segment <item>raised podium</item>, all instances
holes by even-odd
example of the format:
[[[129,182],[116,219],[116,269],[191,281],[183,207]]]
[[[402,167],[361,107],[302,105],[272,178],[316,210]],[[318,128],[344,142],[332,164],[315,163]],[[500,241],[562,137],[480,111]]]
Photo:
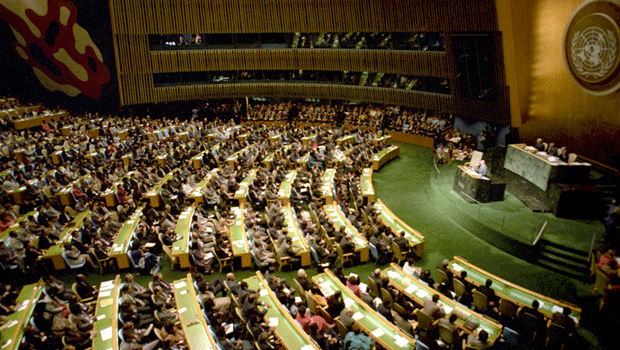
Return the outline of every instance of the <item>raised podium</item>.
[[[504,183],[493,183],[489,178],[481,176],[475,171],[463,166],[458,166],[453,185],[453,190],[459,194],[464,199],[468,202],[473,203],[477,202],[484,203],[503,200],[506,184]]]

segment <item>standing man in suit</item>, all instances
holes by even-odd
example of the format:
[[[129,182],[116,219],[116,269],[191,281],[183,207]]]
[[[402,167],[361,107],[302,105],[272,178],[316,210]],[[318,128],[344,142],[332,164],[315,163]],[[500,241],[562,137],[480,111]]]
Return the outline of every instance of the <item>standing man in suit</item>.
[[[488,167],[485,160],[481,160],[479,165],[476,171],[482,177],[486,177],[488,173]]]

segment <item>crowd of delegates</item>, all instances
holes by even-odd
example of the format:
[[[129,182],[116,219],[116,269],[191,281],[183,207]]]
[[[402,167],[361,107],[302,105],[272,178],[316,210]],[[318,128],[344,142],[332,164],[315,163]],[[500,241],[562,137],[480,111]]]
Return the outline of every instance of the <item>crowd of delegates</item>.
[[[428,33],[367,33],[359,32],[337,33],[324,33],[295,33],[292,40],[291,47],[296,48],[335,48],[358,49],[403,50],[430,51],[445,51],[445,39],[443,33],[430,32]]]
[[[188,84],[228,84],[254,81],[259,82],[265,82],[274,81],[280,83],[286,82],[291,83],[317,83],[375,87],[407,90],[446,94],[450,94],[451,90],[448,79],[433,77],[371,72],[336,71],[318,70],[245,70],[241,71],[220,71],[198,72],[159,73],[154,76],[154,86],[170,86]]]
[[[55,242],[77,213],[90,210],[91,218],[73,232],[73,240],[64,248],[75,253],[72,259],[95,266],[109,256],[116,234],[133,213],[143,208],[130,253],[134,261],[140,261],[138,272],[153,275],[153,288],[146,288],[135,282],[132,274],[125,275],[120,297],[121,349],[182,349],[186,347],[185,336],[176,324],[179,315],[169,310],[174,304],[172,288],[157,271],[158,257],[176,238],[176,222],[199,181],[211,173],[211,181],[203,188],[204,205],[196,207],[191,229],[194,278],[201,301],[219,344],[225,349],[251,349],[255,340],[262,350],[281,347],[272,337],[274,329],[265,322],[265,306],[258,302],[258,293],[229,273],[224,281],[219,275],[208,282],[204,275],[213,273],[217,257],[225,259],[233,255],[227,232],[234,223],[233,195],[250,171],[256,171],[256,178],[248,187],[247,205],[242,213],[253,252],[274,294],[312,338],[324,349],[369,349],[376,345],[354,324],[352,310],[345,306],[341,293],[325,296],[301,268],[296,281],[325,313],[313,313],[308,305],[299,302],[290,282],[275,275],[273,265],[277,256],[288,257],[293,268],[300,268],[299,247],[284,231],[284,206],[277,196],[280,185],[293,170],[297,176],[291,189],[290,206],[302,234],[317,255],[320,266],[332,268],[335,274],[355,295],[406,333],[413,334],[430,347],[437,348],[438,328],[416,330],[417,318],[416,307],[442,325],[457,332],[453,317],[447,318],[438,301],[439,293],[471,306],[474,287],[467,282],[465,272],[453,277],[446,260],[438,267],[448,277],[436,284],[429,271],[415,267],[416,257],[408,241],[381,220],[374,201],[368,201],[361,195],[360,176],[363,168],[369,167],[372,156],[387,146],[384,141],[377,141],[383,132],[309,127],[249,125],[241,126],[216,120],[206,124],[194,117],[188,121],[106,117],[100,119],[100,137],[78,132],[71,136],[61,138],[60,124],[50,124],[51,132],[2,133],[4,145],[12,145],[11,152],[26,149],[26,162],[20,162],[9,156],[2,161],[2,224],[4,229],[20,221],[6,243],[0,241],[0,258],[4,268],[33,271],[43,250]],[[380,296],[362,288],[359,275],[344,276],[338,253],[353,254],[353,264],[360,260],[352,237],[342,227],[338,228],[322,208],[324,203],[321,179],[327,168],[334,168],[334,200],[354,228],[377,248],[378,264],[390,262],[396,248],[407,258],[402,269],[436,289],[438,295],[418,306],[397,289],[377,270],[369,277],[378,287],[387,290],[394,303],[404,307],[399,311],[387,307]],[[80,350],[92,344],[93,308],[84,300],[98,293],[78,274],[75,294],[54,277],[45,276],[46,293],[34,311],[34,324],[25,328],[26,346],[59,348],[62,341]],[[383,111],[371,106],[348,108],[310,105],[301,107],[300,114],[323,116],[345,111],[353,114],[378,112],[371,116],[377,120]],[[497,313],[499,301],[489,281],[476,289],[489,299],[488,315],[518,328],[518,320],[503,320]],[[145,194],[171,172],[175,173],[161,189],[162,208],[142,207]],[[13,312],[16,292],[8,286],[0,285],[0,314]],[[254,116],[291,112],[291,103],[259,105]],[[464,336],[468,345],[479,348],[489,348],[488,333],[481,331]],[[99,195],[110,189],[117,189],[118,206],[108,208]],[[553,321],[572,331],[576,325],[566,313],[556,313]],[[10,193],[25,185],[25,203],[15,207]],[[390,106],[391,120],[408,120],[407,110]],[[62,206],[55,194],[68,189],[73,199],[71,205]],[[545,320],[533,305],[520,311],[540,320],[541,331]],[[338,333],[329,315],[337,315],[347,331]],[[58,151],[63,165],[55,164],[47,156]],[[210,106],[226,115],[236,107]],[[202,167],[196,168],[190,158],[201,154]],[[354,134],[353,142],[337,144],[336,140]],[[272,154],[270,171],[263,160]],[[454,287],[462,284],[466,290],[457,294]],[[234,167],[226,160],[236,154]],[[84,157],[97,152],[91,163]],[[421,115],[420,123],[429,123],[428,117]],[[120,138],[120,131],[128,132],[128,138]],[[300,140],[312,136],[306,145]],[[166,157],[162,165],[156,158]]]
[[[0,131],[9,131],[14,128],[13,121],[32,118],[39,116],[60,112],[60,108],[52,109],[47,109],[40,105],[34,105],[27,103],[25,104],[21,103],[16,99],[12,99],[6,98],[4,103],[0,103],[0,110],[5,110],[4,115],[0,115]]]
[[[386,129],[436,138],[441,137],[445,138],[439,142],[445,142],[454,137],[462,138],[458,143],[459,148],[466,145],[470,148],[477,148],[472,143],[474,139],[472,135],[463,135],[457,130],[452,131],[447,134],[444,132],[451,129],[453,122],[452,116],[446,113],[402,106],[367,104],[346,104],[310,103],[298,104],[290,101],[254,101],[250,103],[247,115],[241,119],[253,121],[286,121],[293,117],[295,121],[312,122],[320,122],[329,123],[335,121],[339,121],[348,125],[374,128],[375,130]]]
[[[289,48],[331,48],[354,49],[393,50],[438,51],[445,51],[445,37],[443,33],[435,32],[424,32],[420,33],[402,32],[323,32],[319,33],[295,33],[287,34],[276,37],[269,35],[265,36],[251,35],[235,40],[232,35],[225,36],[221,35],[186,34],[180,35],[149,35],[151,46],[160,48],[172,46],[178,49],[198,49],[205,46],[222,46],[259,47],[263,45],[282,45]]]

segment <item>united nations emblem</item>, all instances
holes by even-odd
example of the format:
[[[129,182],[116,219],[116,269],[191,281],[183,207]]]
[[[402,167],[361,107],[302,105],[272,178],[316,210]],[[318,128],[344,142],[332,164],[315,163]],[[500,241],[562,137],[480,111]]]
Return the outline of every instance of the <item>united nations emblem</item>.
[[[564,53],[567,65],[573,79],[583,90],[595,95],[605,95],[616,91],[620,86],[620,70],[618,69],[620,61],[620,30],[618,24],[620,20],[620,0],[588,0],[581,4],[573,14],[566,28],[564,39]]]

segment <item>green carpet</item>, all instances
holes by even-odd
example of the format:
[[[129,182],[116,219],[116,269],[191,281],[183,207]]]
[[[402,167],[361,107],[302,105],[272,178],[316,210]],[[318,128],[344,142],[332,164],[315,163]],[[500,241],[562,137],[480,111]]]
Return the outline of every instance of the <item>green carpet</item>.
[[[478,267],[516,284],[549,297],[574,303],[583,308],[582,323],[578,333],[582,336],[577,343],[581,349],[600,349],[598,340],[591,334],[594,324],[588,324],[597,316],[593,310],[599,298],[590,296],[593,284],[586,284],[581,280],[568,277],[522,260],[518,255],[527,255],[533,238],[528,225],[521,224],[523,228],[519,230],[520,221],[532,225],[545,220],[549,222],[543,237],[580,249],[588,250],[593,231],[602,228],[600,223],[559,219],[549,214],[533,213],[513,196],[507,193],[504,202],[490,203],[489,207],[502,213],[513,215],[518,221],[504,223],[505,230],[499,234],[501,224],[492,225],[498,214],[489,209],[480,209],[478,204],[467,204],[452,188],[457,163],[438,166],[440,174],[435,170],[433,159],[434,155],[431,149],[400,143],[400,157],[390,162],[373,175],[373,182],[377,196],[398,216],[412,227],[420,231],[426,238],[425,253],[417,265],[433,271],[443,259],[459,255]],[[502,242],[492,241],[496,238]]]

